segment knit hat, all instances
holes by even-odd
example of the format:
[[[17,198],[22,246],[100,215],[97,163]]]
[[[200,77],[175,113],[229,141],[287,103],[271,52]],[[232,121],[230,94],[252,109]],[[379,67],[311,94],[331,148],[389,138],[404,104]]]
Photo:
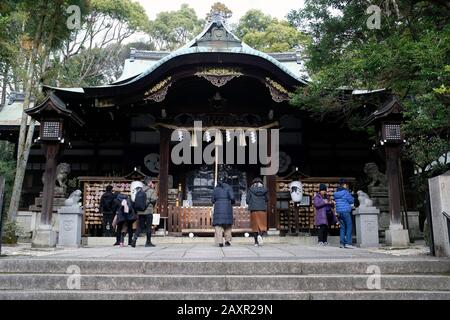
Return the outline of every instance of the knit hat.
[[[345,184],[348,184],[347,180],[343,178],[340,178],[339,183],[341,186]]]
[[[320,184],[319,189],[319,191],[326,191],[327,190],[327,186],[324,184]]]
[[[263,183],[262,179],[258,177],[254,179],[253,178],[252,184],[259,183]]]

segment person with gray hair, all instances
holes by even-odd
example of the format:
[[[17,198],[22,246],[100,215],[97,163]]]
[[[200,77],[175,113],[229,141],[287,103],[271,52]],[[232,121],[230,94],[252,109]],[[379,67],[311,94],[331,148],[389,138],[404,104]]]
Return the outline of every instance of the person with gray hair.
[[[267,188],[263,184],[262,178],[255,178],[253,181],[251,186],[248,191],[247,196],[248,208],[250,212],[250,217],[252,229],[253,234],[255,243],[254,246],[257,247],[263,244],[263,239],[262,237],[263,233],[267,231],[267,212],[268,196],[268,192]]]
[[[131,246],[135,248],[137,240],[142,232],[145,231],[147,237],[145,247],[152,247],[156,246],[151,242],[153,216],[154,206],[156,205],[157,197],[157,192],[155,188],[156,187],[151,177],[144,177],[144,187],[138,189],[136,195],[134,204],[138,217],[138,224],[136,232],[133,237]]]

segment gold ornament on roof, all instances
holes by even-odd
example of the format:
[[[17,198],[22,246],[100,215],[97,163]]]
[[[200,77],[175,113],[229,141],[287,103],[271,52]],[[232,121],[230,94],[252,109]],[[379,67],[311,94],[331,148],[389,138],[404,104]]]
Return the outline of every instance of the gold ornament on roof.
[[[195,74],[196,76],[204,78],[210,82],[215,86],[220,87],[224,86],[227,83],[234,78],[242,76],[243,74],[235,69],[229,68],[207,68],[203,69]]]
[[[277,82],[273,80],[268,77],[266,77],[266,85],[269,89],[273,100],[276,102],[288,101],[292,95],[292,93],[290,92]]]
[[[172,77],[170,76],[168,77],[157,84],[145,93],[146,98],[144,99],[147,100],[152,100],[158,102],[160,102],[164,100],[167,94],[168,88],[172,85],[171,81]]]

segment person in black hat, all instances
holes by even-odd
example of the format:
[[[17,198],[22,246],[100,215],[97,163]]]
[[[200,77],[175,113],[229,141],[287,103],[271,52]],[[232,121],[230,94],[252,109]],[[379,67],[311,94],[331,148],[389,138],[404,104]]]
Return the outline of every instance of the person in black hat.
[[[235,202],[234,194],[231,186],[226,182],[227,178],[226,174],[222,173],[219,176],[218,182],[213,192],[212,198],[212,202],[214,205],[212,224],[215,229],[215,243],[220,247],[224,247],[223,239],[225,236],[225,246],[231,246],[233,218],[233,208],[232,206]]]
[[[339,218],[340,226],[340,247],[343,248],[353,249],[354,247],[352,244],[352,206],[354,203],[354,199],[348,190],[348,183],[345,179],[341,178],[339,182],[339,186],[334,194],[334,198],[336,203],[336,212]]]
[[[106,192],[101,196],[100,203],[100,211],[103,216],[103,237],[112,237],[114,234],[112,223],[114,218],[113,209],[112,207],[115,196],[113,192],[113,188],[110,184],[106,188]],[[114,244],[119,246],[119,243]]]

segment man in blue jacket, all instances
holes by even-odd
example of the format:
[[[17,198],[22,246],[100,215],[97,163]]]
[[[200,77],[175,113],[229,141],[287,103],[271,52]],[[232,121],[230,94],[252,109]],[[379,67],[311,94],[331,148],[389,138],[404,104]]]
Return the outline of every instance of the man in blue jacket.
[[[352,206],[354,203],[354,199],[348,190],[348,182],[344,179],[340,179],[339,186],[334,194],[334,199],[336,203],[336,212],[339,218],[340,226],[340,248],[347,248],[351,249],[355,248],[352,244]]]

